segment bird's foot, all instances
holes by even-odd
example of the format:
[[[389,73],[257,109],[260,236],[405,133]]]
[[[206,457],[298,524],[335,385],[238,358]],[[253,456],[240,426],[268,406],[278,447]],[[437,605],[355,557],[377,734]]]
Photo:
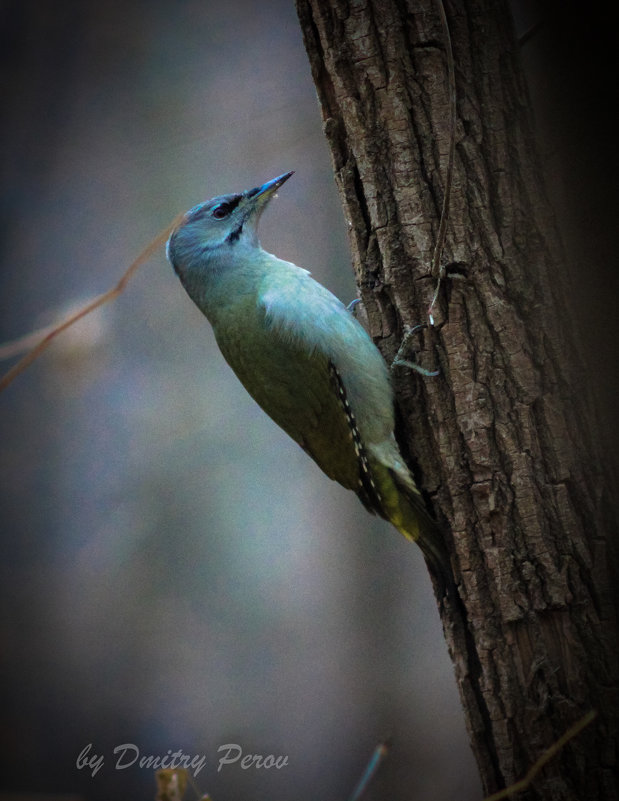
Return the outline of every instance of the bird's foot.
[[[439,375],[440,370],[429,370],[414,362],[404,358],[404,355],[410,350],[413,337],[418,331],[427,327],[427,324],[423,323],[412,327],[406,326],[404,336],[394,359],[391,365],[392,370],[398,367],[405,367],[413,370],[427,377],[434,377]]]

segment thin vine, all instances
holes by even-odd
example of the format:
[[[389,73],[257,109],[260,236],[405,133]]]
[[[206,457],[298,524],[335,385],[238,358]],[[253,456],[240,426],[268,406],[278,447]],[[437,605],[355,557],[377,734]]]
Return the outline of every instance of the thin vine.
[[[454,58],[450,31],[443,1],[436,0],[436,4],[441,20],[445,42],[445,48],[448,72],[450,114],[449,129],[449,149],[440,222],[431,264],[431,274],[438,276],[434,294],[428,309],[428,314],[430,325],[434,326],[433,309],[437,301],[445,270],[441,263],[441,259],[445,243],[453,174],[457,117],[457,101]]]

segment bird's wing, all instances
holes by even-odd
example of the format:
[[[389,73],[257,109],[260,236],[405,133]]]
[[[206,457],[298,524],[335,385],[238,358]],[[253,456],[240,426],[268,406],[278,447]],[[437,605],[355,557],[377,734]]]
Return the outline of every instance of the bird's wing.
[[[299,444],[305,449],[327,475],[347,488],[360,493],[361,467],[351,425],[338,384],[337,374],[327,354],[318,347],[309,348],[278,327],[267,324],[264,309],[252,303],[242,310],[236,309],[228,324],[224,316],[214,330],[221,352],[249,393],[270,417]]]

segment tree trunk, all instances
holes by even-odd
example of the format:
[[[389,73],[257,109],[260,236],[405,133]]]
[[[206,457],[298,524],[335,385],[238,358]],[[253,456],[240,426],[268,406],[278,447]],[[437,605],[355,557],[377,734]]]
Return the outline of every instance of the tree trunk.
[[[458,104],[454,181],[443,263],[460,277],[445,281],[434,314],[436,325],[419,334],[420,362],[441,369],[438,378],[424,378],[403,368],[393,375],[403,423],[400,440],[445,532],[460,596],[440,604],[445,634],[454,664],[471,740],[487,793],[519,780],[549,746],[592,707],[599,717],[550,762],[523,796],[532,799],[617,799],[617,630],[609,549],[617,530],[590,395],[572,380],[579,363],[572,330],[567,271],[535,150],[528,102],[508,6],[495,0],[470,0],[446,6],[456,68]],[[437,282],[429,267],[438,229],[449,144],[449,99],[444,36],[434,0],[296,0],[349,230],[355,271],[370,330],[386,358],[392,360],[406,327],[424,321]]]

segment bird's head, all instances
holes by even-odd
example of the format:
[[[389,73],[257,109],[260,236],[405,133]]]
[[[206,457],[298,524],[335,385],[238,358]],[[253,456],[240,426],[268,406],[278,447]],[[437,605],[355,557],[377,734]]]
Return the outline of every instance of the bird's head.
[[[261,214],[270,200],[279,188],[294,172],[288,172],[262,185],[239,194],[230,194],[217,197],[195,206],[186,213],[180,224],[173,232],[168,241],[166,251],[169,260],[179,275],[191,263],[197,259],[202,260],[220,256],[230,248],[235,248],[242,242],[256,247],[258,243],[256,229]]]

